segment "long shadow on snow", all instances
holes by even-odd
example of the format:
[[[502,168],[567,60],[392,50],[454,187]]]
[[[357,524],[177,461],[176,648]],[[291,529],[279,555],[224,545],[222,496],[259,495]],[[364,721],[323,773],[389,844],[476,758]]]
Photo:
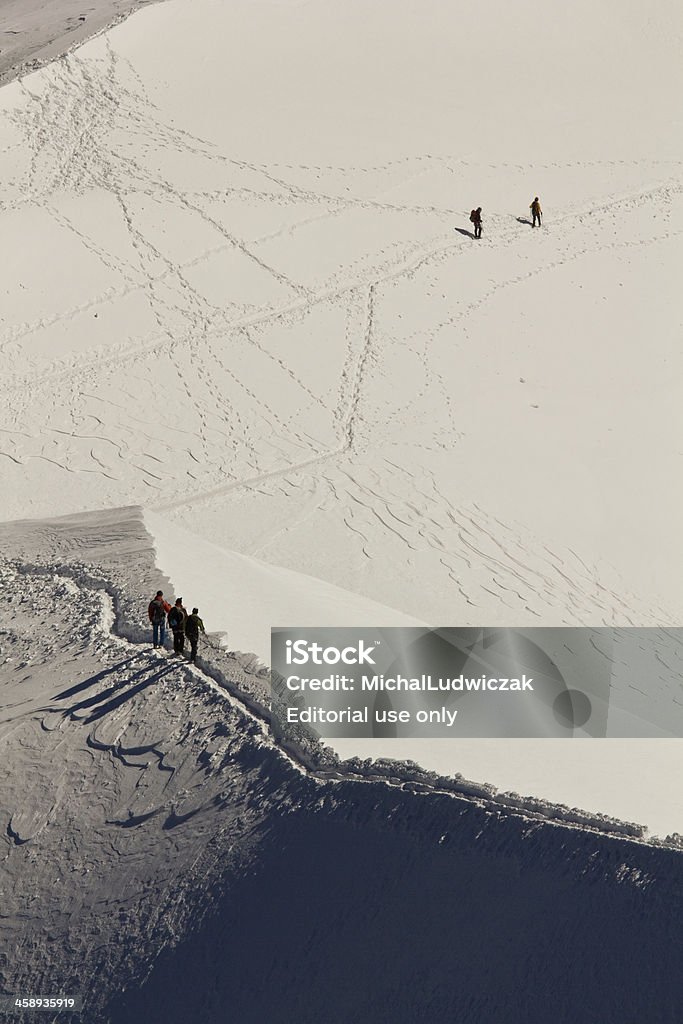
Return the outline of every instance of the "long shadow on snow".
[[[81,682],[55,695],[52,700],[59,700],[68,698],[75,695],[96,684],[109,675],[122,669],[136,660],[144,656],[144,653],[136,653],[130,657],[108,668],[101,671]]]
[[[144,690],[167,675],[173,673],[176,665],[168,665],[131,688],[126,690],[113,699],[100,706],[84,720],[86,724],[92,723],[120,707]],[[137,676],[143,673],[138,671]]]

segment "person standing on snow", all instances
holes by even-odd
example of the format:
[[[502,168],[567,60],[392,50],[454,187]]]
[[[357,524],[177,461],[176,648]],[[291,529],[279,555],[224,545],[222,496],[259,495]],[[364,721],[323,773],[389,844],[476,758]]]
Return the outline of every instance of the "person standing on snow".
[[[187,617],[187,613],[182,603],[182,598],[177,598],[174,606],[170,610],[168,614],[168,623],[173,632],[174,638],[174,654],[181,655],[184,649],[185,632]]]
[[[154,598],[150,603],[148,607],[148,614],[153,630],[153,648],[164,647],[165,641],[166,615],[171,611],[171,605],[164,600],[163,593],[160,589]]]
[[[204,635],[205,629],[203,622],[198,613],[198,608],[192,608],[192,614],[188,616],[185,630],[191,646],[190,662],[196,662],[196,658],[198,642],[200,632]]]
[[[480,206],[479,208],[472,210],[470,216],[470,220],[474,226],[474,238],[481,238],[482,230],[482,220],[481,215],[482,209]]]
[[[535,227],[537,222],[540,227],[542,214],[539,198],[537,195],[530,206],[530,208],[532,215],[532,227]]]

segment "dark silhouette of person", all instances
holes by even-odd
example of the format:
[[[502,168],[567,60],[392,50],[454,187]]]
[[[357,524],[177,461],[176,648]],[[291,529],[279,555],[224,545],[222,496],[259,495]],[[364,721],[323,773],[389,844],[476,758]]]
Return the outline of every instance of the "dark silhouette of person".
[[[200,633],[205,634],[205,628],[203,622],[198,613],[199,609],[195,607],[187,618],[185,630],[186,634],[191,646],[190,661],[195,663],[197,652],[198,642]]]
[[[537,196],[530,205],[530,209],[532,214],[532,227],[536,227],[537,222],[540,227],[541,225],[542,212],[540,204],[539,197]]]
[[[174,642],[174,654],[181,655],[184,649],[185,635],[185,630],[187,618],[187,612],[182,603],[182,598],[178,598],[168,614],[168,623],[173,632]]]
[[[474,238],[481,238],[482,230],[482,221],[481,214],[482,208],[480,207],[473,210],[470,215],[470,220],[474,226]]]

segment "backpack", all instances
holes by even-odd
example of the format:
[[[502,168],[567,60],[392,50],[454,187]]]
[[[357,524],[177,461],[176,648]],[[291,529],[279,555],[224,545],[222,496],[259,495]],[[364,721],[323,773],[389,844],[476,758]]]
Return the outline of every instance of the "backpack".
[[[172,629],[175,630],[180,628],[183,622],[183,615],[181,609],[176,606],[174,606],[168,614],[168,622]]]
[[[165,613],[162,601],[152,600],[149,605],[148,612],[150,619],[153,624],[159,624],[164,621]]]
[[[476,223],[477,219],[477,215],[476,210],[473,209],[470,214],[469,218],[471,223]]]

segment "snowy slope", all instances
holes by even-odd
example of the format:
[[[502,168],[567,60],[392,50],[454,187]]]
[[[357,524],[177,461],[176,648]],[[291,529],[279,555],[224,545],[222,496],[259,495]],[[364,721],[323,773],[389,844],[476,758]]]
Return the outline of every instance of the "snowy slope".
[[[249,619],[212,589],[210,566],[185,563],[205,543],[275,567],[255,580],[248,607],[264,610],[274,580],[295,572],[433,624],[679,623],[683,604],[676,566],[683,555],[680,525],[681,375],[679,292],[683,221],[680,57],[683,17],[678,3],[578,3],[549,10],[537,0],[446,3],[266,0],[170,0],[0,92],[1,223],[6,254],[0,327],[0,482],[3,519],[139,504],[198,538],[163,558],[165,572],[203,605],[224,607],[230,646],[262,649],[266,619]],[[479,746],[475,756],[453,749],[451,768],[520,789],[553,781],[554,761],[538,769],[536,752],[509,771]],[[468,210],[483,205],[484,237],[478,246],[468,235]],[[542,196],[545,226],[533,233],[525,220],[534,194]],[[570,789],[567,764],[558,773],[563,799],[587,803],[586,788]],[[645,780],[650,762],[641,749],[632,767]]]
[[[229,648],[256,656],[265,667],[270,665],[270,628],[277,625],[335,626],[360,625],[366,622],[386,626],[425,625],[418,620],[319,580],[212,545],[154,513],[145,510],[144,522],[154,541],[157,563],[172,582],[174,594],[182,596],[189,611],[196,604],[208,630],[225,632],[224,643]]]
[[[0,846],[4,880],[0,935],[0,992],[66,991],[83,994],[89,1024],[214,1022],[229,1014],[245,1024],[357,1020],[397,1024],[443,1019],[568,1024],[622,1024],[630,1015],[676,1024],[680,997],[681,851],[639,841],[637,830],[585,816],[581,826],[548,820],[542,807],[505,807],[481,786],[452,791],[393,765],[338,767],[334,774],[311,771],[272,745],[258,720],[207,674],[152,650],[141,632],[146,603],[139,598],[164,579],[138,509],[0,525],[0,743],[5,769],[0,780]]]
[[[14,257],[5,274],[2,478],[7,516],[147,503],[222,546],[316,576],[429,621],[677,621],[681,590],[669,568],[683,553],[674,495],[680,459],[678,270],[681,258],[683,143],[675,129],[681,12],[677,5],[570,5],[550,18],[537,0],[511,10],[508,4],[381,3],[309,4],[199,1],[154,7],[48,68],[2,91],[0,133],[7,151],[3,170],[3,236]],[[485,237],[476,249],[467,235],[467,211],[477,202],[484,206]],[[535,193],[541,194],[547,220],[541,233],[522,223]]]
[[[676,740],[467,740],[330,739],[325,741],[343,758],[381,757],[414,761],[444,777],[456,773],[494,785],[502,792],[529,793],[549,801],[582,808],[646,825],[653,834],[662,836],[683,830],[683,799],[677,786],[671,794],[661,782],[678,778],[683,742]],[[222,642],[227,649],[256,654],[260,664],[270,665],[269,629],[276,624],[349,625],[371,622],[377,625],[422,625],[415,620],[314,579],[208,544],[156,514],[145,510],[144,523],[153,541],[157,563],[171,584],[168,594],[182,594],[187,607],[198,604],[208,630],[223,632]]]

